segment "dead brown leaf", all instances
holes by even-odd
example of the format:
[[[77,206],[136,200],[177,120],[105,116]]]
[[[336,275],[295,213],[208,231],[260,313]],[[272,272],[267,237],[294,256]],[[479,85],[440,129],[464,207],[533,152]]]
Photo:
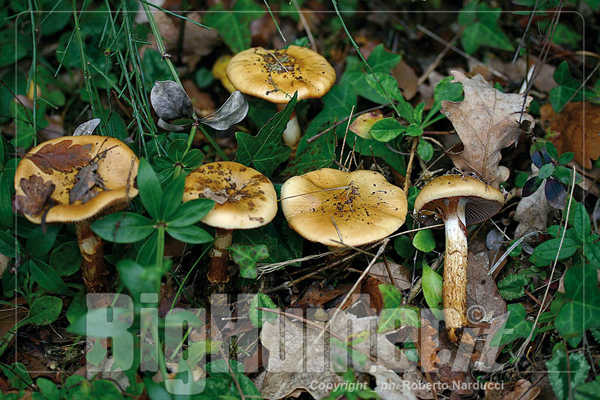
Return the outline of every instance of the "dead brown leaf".
[[[302,297],[302,298],[293,304],[292,308],[311,308],[322,307],[330,301],[343,294],[342,290],[336,289],[331,286],[323,287],[322,283],[318,282],[314,282],[307,290]]]
[[[42,177],[35,175],[31,175],[28,179],[24,178],[21,179],[20,184],[25,196],[19,195],[15,196],[14,205],[15,211],[25,214],[36,215],[41,212],[45,204],[55,189],[55,185],[51,181],[45,182]]]
[[[495,384],[491,382],[486,383],[485,388],[485,400],[533,400],[537,398],[541,391],[541,387],[532,387],[532,383],[524,379],[521,379],[513,383],[504,383],[501,388],[496,388]]]
[[[411,279],[412,273],[407,267],[393,262],[388,262],[389,268],[389,272],[384,262],[378,262],[373,265],[369,271],[369,275],[378,279],[384,283],[393,284],[402,290],[407,290],[411,288]],[[390,278],[390,272],[393,281]]]
[[[180,26],[183,22],[185,25],[182,46],[182,59],[188,66],[190,70],[194,70],[196,65],[202,56],[208,55],[219,41],[218,31],[201,27],[194,23],[185,21],[167,14],[167,13],[160,11],[153,13],[157,25],[161,33],[165,46],[167,52],[172,54],[176,51],[179,44]],[[201,17],[199,13],[193,13],[185,14],[187,18],[197,22],[201,22]],[[148,40],[153,43],[157,43],[156,42],[153,34],[148,34]]]
[[[503,181],[507,180],[510,174],[509,169],[503,166],[499,166],[501,155],[500,151],[513,143],[519,132],[519,121],[529,121],[533,126],[534,122],[533,117],[526,113],[521,114],[523,103],[523,96],[519,94],[505,94],[495,89],[479,75],[470,79],[459,71],[452,71],[455,78],[453,82],[462,82],[465,95],[464,100],[460,102],[442,101],[442,108],[443,112],[453,124],[462,142],[463,149],[455,153],[449,153],[455,166],[464,171],[475,173],[478,177],[496,187]],[[528,96],[525,106],[529,104],[532,98]]]
[[[62,172],[70,172],[76,167],[82,167],[88,164],[92,158],[90,155],[91,145],[71,145],[73,140],[64,140],[55,144],[48,144],[44,146],[34,154],[28,154],[27,157],[33,162],[46,174],[53,174],[54,170]]]
[[[412,68],[402,59],[394,69],[393,69],[391,73],[394,78],[398,81],[398,85],[400,89],[402,94],[407,101],[413,98],[416,93],[418,88],[417,84],[418,80],[418,77]]]
[[[549,131],[550,130],[557,135],[551,140],[560,154],[567,152],[573,152],[575,161],[587,169],[592,168],[592,160],[600,158],[600,106],[589,102],[573,102],[567,104],[559,115],[556,114],[550,105],[544,105],[540,110],[542,125],[548,126]]]
[[[515,231],[514,237],[519,238],[530,231],[535,230],[545,231],[547,226],[549,207],[544,191],[545,181],[536,192],[527,197],[523,197],[518,204],[513,219],[519,223]]]

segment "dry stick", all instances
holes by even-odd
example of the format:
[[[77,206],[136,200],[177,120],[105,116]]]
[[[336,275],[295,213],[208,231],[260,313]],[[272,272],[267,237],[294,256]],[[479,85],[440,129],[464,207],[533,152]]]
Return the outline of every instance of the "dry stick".
[[[304,16],[304,15],[297,2],[297,0],[292,0],[292,2],[299,16],[302,25],[307,35],[308,39],[311,44],[311,47],[313,51],[317,52],[317,47],[313,36],[310,28]]]
[[[331,336],[340,341],[344,343],[347,343],[347,338],[344,338],[340,335],[332,331],[326,326],[322,326],[314,321],[308,320],[301,316],[274,309],[265,308],[261,307],[257,307],[257,309],[262,311],[269,312],[276,314],[280,316],[298,320],[319,330],[323,333],[326,329]],[[349,346],[354,350],[358,351],[364,355],[368,356],[373,363],[379,364],[378,360],[374,356],[369,353],[368,354],[358,348],[356,348],[350,344]]]
[[[453,37],[451,41],[447,43],[445,47],[442,52],[440,52],[436,58],[428,67],[418,79],[417,82],[417,87],[421,85],[438,66],[441,61],[446,54],[452,46],[454,46],[459,36],[458,34]]]
[[[390,239],[386,238],[387,239],[383,239],[382,243],[377,252],[369,264],[353,286],[342,301],[336,308],[335,312],[326,324],[324,329],[318,336],[313,343],[313,347],[322,337],[322,335],[325,330],[329,331],[329,327],[331,322],[337,317],[342,310],[342,308],[345,304],[350,298],[359,285],[368,273],[379,257],[384,251]]]
[[[355,105],[353,105],[349,116],[348,119],[348,123],[345,132],[343,140],[341,149],[340,150],[340,159],[339,163],[341,164],[343,161],[344,148],[345,148],[346,141],[349,128],[351,119],[354,111]]]
[[[223,349],[219,346],[219,351],[221,354],[228,367],[229,372],[239,393],[241,400],[245,400],[247,396],[244,393],[239,383],[235,374],[232,369],[226,354],[225,353]]]
[[[450,45],[450,48],[457,53],[462,56],[478,65],[488,68],[490,72],[499,77],[507,81],[510,81],[510,78],[504,74],[489,66],[475,58],[466,53],[455,46]],[[431,37],[440,43],[448,46],[449,43],[437,35],[421,25],[417,25],[417,29]]]
[[[412,167],[414,159],[416,148],[418,143],[418,139],[416,136],[413,140],[409,162],[407,167],[405,179],[404,190],[405,194],[407,192],[410,185],[410,175],[412,171]]]
[[[575,168],[572,168],[573,178],[572,178],[569,202],[567,208],[564,226],[560,241],[559,246],[553,265],[551,274],[549,278],[549,282],[551,282],[555,272],[559,257],[563,244],[568,224],[570,211],[573,198],[575,183],[576,173]],[[540,317],[542,313],[546,307],[541,307],[539,310],[529,335],[528,336],[523,344],[519,349],[515,358],[515,362],[520,359],[531,340],[533,336],[535,330]],[[545,291],[542,301],[542,305],[546,304],[546,301],[549,291],[551,285],[548,284]]]

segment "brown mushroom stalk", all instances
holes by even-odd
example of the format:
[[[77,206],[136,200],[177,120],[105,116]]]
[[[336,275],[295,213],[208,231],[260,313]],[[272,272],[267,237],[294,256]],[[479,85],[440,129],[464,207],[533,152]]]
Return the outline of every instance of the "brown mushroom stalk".
[[[209,271],[207,275],[210,282],[227,282],[228,280],[227,270],[228,258],[228,247],[231,246],[233,238],[233,230],[227,229],[216,228],[215,233],[215,239],[210,254],[210,258]]]
[[[88,293],[96,293],[103,292],[106,288],[106,277],[107,273],[104,261],[103,243],[102,239],[93,232],[91,228],[91,222],[87,220],[75,223],[77,239],[82,258],[82,275],[86,289]]]
[[[504,203],[504,196],[499,190],[475,178],[461,175],[446,175],[437,178],[427,184],[421,191],[415,200],[414,209],[422,225],[427,226],[436,225],[443,221],[445,229],[445,236],[446,246],[443,277],[443,287],[442,292],[444,317],[448,335],[453,342],[458,343],[462,334],[462,330],[467,324],[467,278],[468,256],[467,225],[483,222],[501,210]]]

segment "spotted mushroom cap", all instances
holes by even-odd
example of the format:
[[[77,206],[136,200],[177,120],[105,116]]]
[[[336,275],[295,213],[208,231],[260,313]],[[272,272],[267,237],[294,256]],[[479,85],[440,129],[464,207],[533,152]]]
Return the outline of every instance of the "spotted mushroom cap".
[[[467,225],[483,222],[500,211],[504,204],[504,196],[501,191],[488,184],[472,176],[456,175],[445,175],[434,179],[422,188],[414,203],[414,209],[419,218],[420,222],[426,226],[436,224],[442,223],[439,213],[442,209],[444,205],[444,200],[456,197],[460,197],[468,199],[465,209],[465,221]]]
[[[125,207],[133,197],[137,196],[138,191],[134,184],[138,169],[139,161],[133,151],[124,143],[116,138],[93,135],[67,136],[43,142],[29,151],[19,163],[15,176],[16,206],[30,222],[41,224],[43,219],[48,223],[72,223],[98,217],[108,212],[116,211]]]
[[[347,245],[358,246],[374,242],[387,236],[394,232],[404,223],[407,212],[407,200],[403,190],[391,184],[378,172],[362,170],[348,173],[328,168],[324,168],[301,176],[292,177],[283,184],[281,192],[281,203],[284,214],[290,226],[302,236],[308,240],[336,247],[344,246],[340,241]]]
[[[250,48],[235,55],[231,60],[227,68],[227,76],[236,89],[246,94],[263,99],[276,104],[285,104],[291,99],[294,93],[298,90],[298,99],[320,98],[326,94],[335,82],[336,76],[334,69],[323,56],[307,48],[291,45],[288,49],[278,50],[266,50],[261,47]]]
[[[216,204],[213,208],[201,221],[210,226],[226,229],[253,229],[267,224],[272,221],[277,212],[277,196],[273,185],[269,179],[256,170],[235,162],[214,162],[200,166],[186,177],[183,202],[199,198],[208,198],[214,200]]]

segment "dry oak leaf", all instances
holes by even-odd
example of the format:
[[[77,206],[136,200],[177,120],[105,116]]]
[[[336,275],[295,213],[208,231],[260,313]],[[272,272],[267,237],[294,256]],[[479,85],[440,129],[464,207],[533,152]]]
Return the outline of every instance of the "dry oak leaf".
[[[549,130],[556,134],[552,140],[557,149],[560,154],[567,152],[573,152],[575,161],[587,169],[592,169],[592,160],[597,160],[600,156],[600,105],[593,104],[589,102],[573,102],[566,105],[560,114],[556,114],[550,105],[544,105],[540,111],[540,117],[542,125],[547,125]]]
[[[25,214],[36,215],[41,212],[46,202],[55,189],[55,185],[51,181],[45,182],[42,177],[35,175],[31,175],[28,179],[24,178],[20,179],[20,184],[25,196],[21,195],[17,195],[14,201],[15,211]]]
[[[54,170],[62,172],[70,172],[76,167],[82,167],[88,164],[92,159],[90,155],[91,145],[71,145],[73,140],[64,140],[54,144],[47,144],[34,154],[26,155],[33,162],[45,173],[51,175]]]
[[[502,149],[511,145],[519,133],[519,121],[528,121],[534,126],[534,118],[525,112],[521,113],[523,106],[527,107],[532,99],[529,95],[523,105],[523,95],[503,93],[493,88],[492,84],[485,81],[480,75],[470,78],[458,71],[452,71],[454,82],[462,82],[465,95],[464,100],[460,102],[442,101],[442,111],[450,119],[462,142],[463,150],[456,153],[448,152],[456,167],[466,172],[473,172],[481,179],[496,187],[503,181],[507,180],[510,174],[509,168],[499,165]]]

